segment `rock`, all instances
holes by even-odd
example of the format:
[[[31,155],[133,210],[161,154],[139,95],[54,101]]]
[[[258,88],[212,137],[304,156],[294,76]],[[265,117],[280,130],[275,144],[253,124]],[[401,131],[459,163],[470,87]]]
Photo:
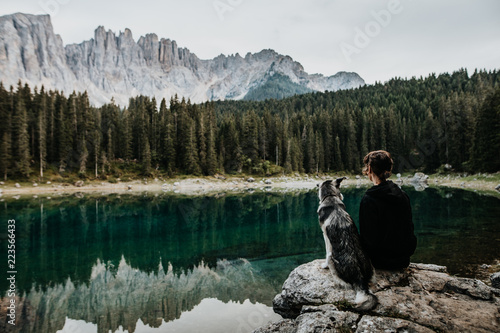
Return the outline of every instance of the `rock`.
[[[427,183],[411,183],[411,184],[414,188],[415,190],[421,192],[419,191],[424,191],[425,189],[429,187]]]
[[[217,178],[215,179],[226,180],[226,177],[223,176],[219,174],[217,174],[213,177]]]
[[[129,185],[127,186],[128,190],[132,190],[132,185]]]
[[[33,187],[38,187],[38,184],[37,183],[33,183]]]
[[[356,333],[388,332],[427,332],[431,333],[435,331],[426,327],[419,325],[407,320],[385,317],[378,317],[366,315],[362,317],[361,321],[357,325]]]
[[[289,333],[293,333],[297,332],[295,321],[291,320],[285,320],[287,319],[272,323],[270,324],[266,327],[262,327],[257,329],[252,332],[255,333],[265,333],[272,332]]]
[[[360,179],[362,178],[358,175],[356,175],[355,179],[359,180]]]
[[[178,186],[181,184],[178,182],[176,182],[172,185],[174,186]]]
[[[267,179],[263,182],[268,185],[272,184],[272,181],[269,179]]]
[[[75,182],[74,186],[78,187],[82,187],[84,185],[84,181],[80,180],[76,182]]]
[[[90,103],[99,106],[110,102],[113,96],[118,105],[128,105],[130,96],[142,95],[168,99],[176,93],[195,103],[204,102],[208,100],[241,99],[251,90],[263,85],[271,71],[281,74],[304,88],[316,91],[331,91],[354,88],[364,85],[364,80],[356,73],[343,71],[328,77],[318,74],[309,74],[305,72],[303,66],[289,57],[268,49],[242,57],[238,54],[229,56],[221,55],[212,59],[202,60],[185,48],[178,47],[176,41],[158,37],[154,32],[136,39],[128,28],[117,34],[100,26],[95,30],[93,38],[78,44],[64,45],[60,36],[55,34],[49,15],[33,15],[18,13],[0,17],[0,69],[4,86],[16,85],[19,78],[33,86],[44,85],[46,90],[88,92]]]
[[[500,184],[498,184],[495,188],[495,190],[500,191]]]
[[[15,186],[16,188],[20,188],[22,186],[18,183],[16,183]]]
[[[0,184],[1,185],[5,185],[5,182],[1,181]]]
[[[490,276],[490,280],[493,287],[499,289],[500,289],[500,272],[496,272]]]
[[[46,184],[49,185],[52,183],[49,181],[47,181]]]
[[[414,174],[413,178],[411,178],[411,182],[416,183],[427,183],[427,181],[429,177],[423,173],[419,172],[418,172]]]
[[[255,182],[255,179],[251,177],[247,179],[247,182],[251,183]]]
[[[342,289],[334,286],[332,277],[329,271],[321,268],[321,259],[300,266],[293,270],[283,285],[282,290],[273,300],[274,311],[284,317],[282,321],[257,330],[256,332],[331,332],[335,331],[364,332],[432,332],[436,331],[453,332],[497,332],[500,321],[500,301],[494,289],[477,280],[450,276],[446,271],[446,267],[434,265],[412,264],[406,269],[398,272],[377,270],[376,275],[376,283],[370,287],[373,293],[377,296],[379,303],[370,313],[357,312],[353,309],[355,294],[353,289]]]

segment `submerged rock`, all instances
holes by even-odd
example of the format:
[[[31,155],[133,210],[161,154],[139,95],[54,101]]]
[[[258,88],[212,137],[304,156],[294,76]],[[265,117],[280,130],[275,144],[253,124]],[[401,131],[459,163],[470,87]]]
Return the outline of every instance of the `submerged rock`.
[[[333,332],[337,331],[356,332],[376,332],[380,331],[397,332],[433,332],[437,331],[454,332],[490,332],[497,331],[500,324],[500,290],[492,288],[477,280],[450,276],[446,271],[446,267],[434,265],[412,264],[405,270],[399,272],[389,271],[376,271],[376,282],[370,288],[379,300],[379,304],[370,312],[356,312],[354,308],[355,290],[335,287],[329,270],[320,268],[323,260],[317,260],[300,266],[290,273],[282,288],[282,292],[273,299],[274,311],[286,318],[279,322],[271,324],[256,331],[260,333],[269,332]]]

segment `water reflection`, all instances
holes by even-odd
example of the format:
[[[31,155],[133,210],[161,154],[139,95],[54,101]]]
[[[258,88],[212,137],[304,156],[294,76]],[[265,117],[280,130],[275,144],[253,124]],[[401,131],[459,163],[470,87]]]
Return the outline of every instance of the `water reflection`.
[[[19,320],[14,332],[54,332],[78,327],[79,331],[106,332],[144,330],[189,327],[191,322],[201,321],[208,308],[236,314],[227,320],[216,320],[216,314],[211,315],[213,325],[229,324],[236,318],[250,318],[251,314],[266,313],[256,309],[268,308],[290,271],[298,265],[324,255],[324,245],[316,214],[318,200],[315,191],[296,194],[261,193],[199,197],[186,197],[168,194],[69,196],[49,200],[41,196],[36,199],[7,199],[0,204],[0,228],[7,231],[6,220],[16,218],[16,260],[19,313]],[[492,262],[500,257],[500,200],[462,190],[430,188],[421,193],[412,187],[404,187],[411,200],[419,247],[411,261],[446,265],[452,274],[473,277],[479,264]],[[357,222],[359,204],[365,188],[343,188],[345,205],[353,218]],[[6,237],[1,239],[0,257],[6,258]],[[0,295],[5,295],[7,281],[0,281]],[[6,322],[0,322],[0,330],[4,331]],[[4,296],[2,304],[10,300]]]
[[[251,263],[244,259],[232,261],[219,260],[213,269],[202,263],[186,272],[175,273],[172,265],[165,269],[160,264],[156,273],[147,273],[131,267],[123,258],[116,268],[98,261],[92,268],[89,283],[76,285],[68,278],[65,283],[48,287],[44,290],[33,287],[20,301],[16,311],[21,315],[14,332],[54,332],[61,329],[64,331],[87,330],[95,326],[95,332],[102,332],[126,330],[135,333],[138,322],[143,332],[146,326],[163,329],[178,326],[184,331],[196,323],[190,323],[190,318],[194,316],[200,319],[196,325],[208,322],[207,328],[221,323],[213,319],[218,317],[226,319],[224,323],[228,329],[242,327],[241,332],[249,331],[266,322],[278,319],[270,307],[260,304],[256,300],[267,299],[277,291],[254,268]],[[211,320],[207,320],[207,314],[207,307],[213,314]],[[195,312],[187,315],[188,310]],[[221,330],[228,332],[237,330]],[[96,324],[89,327],[88,323]]]
[[[276,321],[282,318],[272,311],[272,308],[259,303],[254,304],[247,300],[242,303],[236,302],[231,302],[225,303],[213,298],[207,298],[202,301],[190,311],[184,312],[179,318],[167,323],[162,318],[161,323],[158,327],[153,327],[138,318],[135,328],[135,333],[155,333],[168,332],[187,333],[200,332],[209,333],[232,332],[251,332],[256,328],[262,326],[271,321]],[[92,323],[88,323],[82,320],[77,320],[66,318],[65,326],[61,330],[56,333],[97,333],[98,329],[97,325]],[[120,326],[115,332],[124,332],[124,328]]]
[[[29,290],[34,282],[41,287],[64,283],[68,277],[75,283],[86,283],[90,278],[92,268],[98,258],[103,262],[109,262],[116,266],[124,256],[133,267],[145,272],[157,272],[159,261],[166,268],[170,263],[177,273],[198,266],[202,261],[209,267],[215,267],[219,259],[233,259],[244,258],[253,259],[274,258],[318,251],[322,248],[315,219],[317,202],[313,194],[281,195],[266,193],[256,193],[251,195],[195,198],[165,195],[117,196],[77,198],[73,196],[49,200],[43,198],[4,202],[0,211],[0,226],[6,230],[6,220],[16,218],[18,274],[18,286],[21,291]],[[0,281],[0,291],[3,295],[7,287],[5,281]],[[6,246],[1,246],[6,258]]]

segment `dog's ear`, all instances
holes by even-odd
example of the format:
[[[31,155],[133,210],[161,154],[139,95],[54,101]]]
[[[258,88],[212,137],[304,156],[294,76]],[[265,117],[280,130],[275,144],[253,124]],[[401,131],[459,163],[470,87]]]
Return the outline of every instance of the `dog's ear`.
[[[337,178],[335,181],[335,185],[338,189],[340,186],[341,182],[345,179],[347,178],[345,177],[340,177],[342,178]]]
[[[323,188],[321,187],[326,186],[333,182],[332,180],[327,180],[321,183],[318,183],[317,186],[319,188]]]

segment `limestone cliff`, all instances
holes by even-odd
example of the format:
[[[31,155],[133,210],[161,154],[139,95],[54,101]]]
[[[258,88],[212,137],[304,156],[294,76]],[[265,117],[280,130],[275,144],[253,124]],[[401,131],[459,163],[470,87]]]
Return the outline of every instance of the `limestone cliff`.
[[[162,98],[168,99],[175,94],[188,98],[195,102],[211,100],[242,99],[251,90],[264,84],[275,74],[280,74],[302,89],[318,91],[355,88],[365,83],[358,74],[342,72],[328,77],[319,74],[309,75],[300,64],[288,56],[281,55],[272,50],[264,50],[254,54],[248,53],[244,58],[238,54],[229,56],[221,55],[210,60],[201,60],[187,49],[178,47],[177,43],[168,39],[160,38],[155,34],[148,34],[135,41],[129,28],[117,34],[100,26],[95,31],[94,38],[79,44],[64,45],[60,36],[55,34],[48,14],[39,16],[17,13],[0,17],[0,80],[5,86],[16,85],[19,80],[39,87],[43,84],[46,89],[55,89],[70,93],[74,91],[88,91],[91,102],[97,106],[109,102],[113,96],[118,105],[127,105],[129,98],[136,95],[155,96],[158,101]]]

